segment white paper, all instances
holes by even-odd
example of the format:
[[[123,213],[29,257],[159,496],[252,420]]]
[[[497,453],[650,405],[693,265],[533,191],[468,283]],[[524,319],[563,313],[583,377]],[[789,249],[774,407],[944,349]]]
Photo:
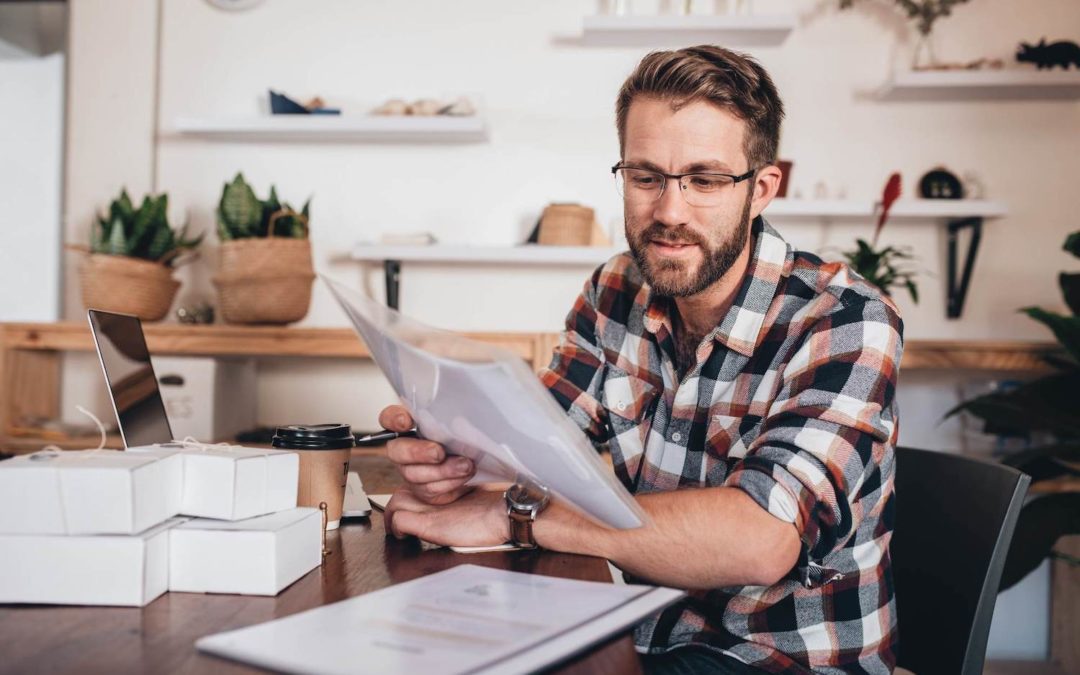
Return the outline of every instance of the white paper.
[[[449,452],[472,458],[478,467],[477,481],[530,479],[546,487],[586,515],[608,526],[625,529],[642,526],[646,514],[600,459],[589,441],[519,357],[509,351],[422,325],[324,276],[323,278],[405,406],[409,409],[422,436],[445,446]]]
[[[429,576],[274,621],[197,640],[198,650],[275,670],[320,674],[515,672],[541,669],[621,630],[683,596],[681,590],[644,586],[630,586],[572,580],[499,570],[471,565],[463,565]]]
[[[273,514],[237,521],[192,519],[170,531],[169,571],[169,591],[221,593],[256,595],[275,595],[321,564],[321,511],[313,508],[294,508]]]

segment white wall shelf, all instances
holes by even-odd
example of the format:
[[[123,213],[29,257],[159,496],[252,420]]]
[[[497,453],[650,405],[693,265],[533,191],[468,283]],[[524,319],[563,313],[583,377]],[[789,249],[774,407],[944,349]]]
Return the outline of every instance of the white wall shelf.
[[[406,143],[470,143],[483,142],[488,139],[488,129],[485,119],[478,115],[457,117],[451,116],[294,115],[266,115],[246,118],[207,118],[185,117],[177,118],[170,132],[182,136],[231,141],[288,141],[321,142],[332,141]]]
[[[956,200],[938,199],[902,199],[895,202],[890,212],[890,219],[914,221],[918,220],[929,221],[971,217],[996,218],[1008,214],[1004,203],[987,200],[961,199]],[[875,213],[875,202],[870,200],[808,199],[774,199],[763,213],[769,219],[810,219],[833,220],[870,219]]]
[[[597,266],[622,250],[610,247],[520,245],[516,246],[402,245],[359,244],[351,250],[350,258],[360,263],[383,263],[386,279],[387,305],[396,309],[399,303],[401,266],[403,262],[437,264],[564,266]],[[898,220],[946,223],[948,240],[948,317],[959,318],[965,300],[981,235],[983,220],[1003,217],[1008,211],[1003,203],[983,200],[937,200],[918,199],[896,201],[889,216]],[[765,216],[773,220],[870,220],[874,212],[874,202],[854,200],[808,200],[780,199],[772,202],[765,212]],[[972,231],[962,271],[959,267],[958,235],[964,228]]]
[[[381,262],[388,260],[409,262],[561,266],[583,266],[600,264],[617,253],[618,249],[610,247],[529,245],[507,246],[427,245],[393,245],[359,244],[352,250],[351,257],[354,261],[371,262]]]
[[[656,44],[678,43],[683,45],[702,42],[717,43],[727,46],[775,46],[781,44],[796,25],[796,18],[793,14],[732,16],[716,15],[595,15],[585,17],[581,42],[593,46],[645,46]]]
[[[1000,70],[913,71],[898,73],[878,91],[878,98],[887,101],[943,101],[978,100],[1080,100],[1080,72],[1051,70],[1042,71],[1013,68]]]

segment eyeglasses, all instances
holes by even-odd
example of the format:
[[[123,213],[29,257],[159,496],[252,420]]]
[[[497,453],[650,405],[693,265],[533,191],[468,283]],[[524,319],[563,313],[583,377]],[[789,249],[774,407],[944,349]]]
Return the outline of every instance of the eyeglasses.
[[[752,169],[741,175],[713,173],[666,174],[659,172],[616,164],[611,170],[615,178],[618,191],[628,203],[645,204],[657,201],[662,194],[669,178],[678,181],[681,193],[688,205],[700,207],[711,207],[721,205],[727,188],[753,176],[757,169]]]

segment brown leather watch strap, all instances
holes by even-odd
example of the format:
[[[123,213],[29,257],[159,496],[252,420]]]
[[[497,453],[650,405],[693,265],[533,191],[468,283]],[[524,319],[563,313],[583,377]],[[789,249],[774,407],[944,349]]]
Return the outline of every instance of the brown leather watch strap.
[[[511,511],[509,514],[510,535],[511,542],[520,548],[530,549],[538,547],[536,541],[533,535],[533,530],[532,526],[533,520],[529,515]]]

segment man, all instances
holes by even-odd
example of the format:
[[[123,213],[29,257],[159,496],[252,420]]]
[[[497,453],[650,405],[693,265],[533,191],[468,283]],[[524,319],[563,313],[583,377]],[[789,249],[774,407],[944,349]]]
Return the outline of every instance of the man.
[[[475,545],[522,539],[548,549],[603,556],[635,580],[688,589],[689,598],[636,626],[635,640],[647,672],[890,672],[895,662],[896,624],[888,550],[893,518],[893,447],[897,431],[895,388],[902,347],[902,323],[892,302],[840,263],[825,263],[788,245],[760,215],[776,193],[781,176],[775,162],[783,106],[767,73],[749,57],[711,46],[649,54],[624,84],[616,105],[622,159],[613,170],[624,199],[626,235],[632,252],[615,257],[595,272],[567,318],[565,334],[541,380],[595,444],[608,444],[616,473],[651,518],[645,527],[621,532],[600,527],[557,503],[535,499],[511,519],[502,495],[466,487],[474,466],[429,441],[396,439],[387,450],[408,483],[388,505],[387,531],[440,543]],[[379,418],[388,429],[405,430],[413,424],[404,408],[391,406]]]

